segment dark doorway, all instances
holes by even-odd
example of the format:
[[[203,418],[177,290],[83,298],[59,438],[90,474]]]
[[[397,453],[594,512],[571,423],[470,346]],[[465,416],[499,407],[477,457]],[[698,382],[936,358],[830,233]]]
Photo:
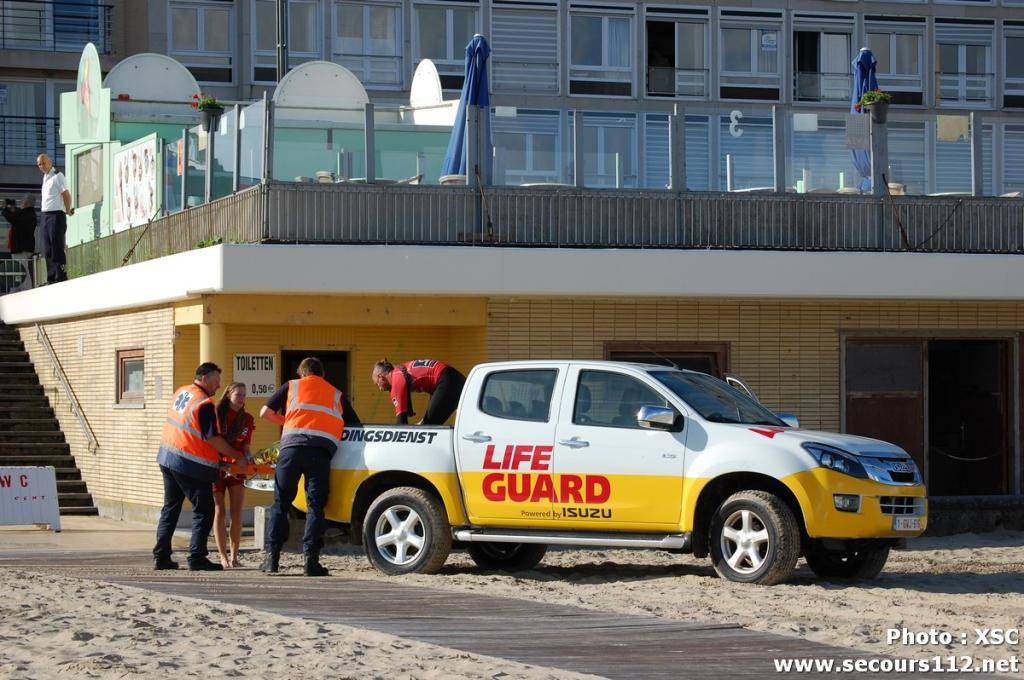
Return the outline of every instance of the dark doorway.
[[[297,377],[296,373],[299,365],[304,358],[312,356],[318,358],[323,363],[325,371],[325,379],[338,389],[347,394],[349,390],[349,352],[340,351],[304,350],[282,350],[281,355],[282,374],[281,379],[282,383]]]
[[[647,37],[648,95],[675,96],[676,90],[675,23],[664,21],[646,21]]]
[[[645,363],[670,366],[674,365],[680,368],[704,373],[721,378],[729,371],[729,343],[650,342],[625,341],[605,343],[605,358],[614,361]]]
[[[919,339],[885,340],[857,340],[846,342],[845,367],[846,384],[845,405],[845,432],[888,441],[901,447],[911,455],[921,470],[925,470],[924,403],[924,342]]]
[[[1000,340],[958,340],[932,340],[928,343],[929,365],[928,395],[929,405],[929,493],[942,496],[1004,494],[1009,492],[1007,342]]]

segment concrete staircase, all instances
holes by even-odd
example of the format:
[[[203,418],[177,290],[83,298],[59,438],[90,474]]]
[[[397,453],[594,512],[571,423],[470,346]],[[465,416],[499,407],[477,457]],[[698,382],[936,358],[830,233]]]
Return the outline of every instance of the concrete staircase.
[[[60,426],[17,331],[0,323],[0,466],[53,466],[56,472],[60,513],[64,515],[98,515],[97,510],[78,469]]]

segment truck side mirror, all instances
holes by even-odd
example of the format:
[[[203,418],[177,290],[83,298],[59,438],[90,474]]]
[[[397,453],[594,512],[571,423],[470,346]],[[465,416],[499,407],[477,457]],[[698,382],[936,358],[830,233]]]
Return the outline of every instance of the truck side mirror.
[[[800,427],[799,422],[797,416],[791,413],[776,413],[775,415],[781,420],[789,427],[798,428]]]
[[[681,417],[674,409],[660,406],[642,406],[637,413],[637,421],[639,426],[646,429],[667,430],[673,430],[676,426]]]

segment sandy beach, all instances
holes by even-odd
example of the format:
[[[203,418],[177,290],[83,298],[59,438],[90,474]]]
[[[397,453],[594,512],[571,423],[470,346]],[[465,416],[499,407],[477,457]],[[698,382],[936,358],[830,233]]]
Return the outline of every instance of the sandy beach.
[[[481,656],[342,625],[304,621],[237,606],[163,595],[147,590],[32,571],[0,570],[0,677],[13,680],[38,680],[42,678],[149,678],[162,677],[215,678],[226,677],[328,679],[343,678],[508,679],[543,680],[592,677]]]
[[[396,577],[399,582],[455,590],[530,599],[608,611],[673,618],[732,622],[750,628],[883,654],[920,658],[950,655],[974,655],[974,659],[1024,657],[1024,645],[992,646],[976,644],[975,629],[1014,628],[1024,631],[1024,533],[1002,533],[917,539],[909,550],[893,552],[883,574],[875,581],[847,583],[820,580],[802,563],[790,583],[768,588],[733,583],[717,578],[708,560],[654,551],[602,550],[551,550],[537,569],[514,576],[480,571],[464,552],[454,552],[440,575]],[[333,574],[358,578],[387,579],[371,568],[362,552],[342,547],[325,559]],[[887,643],[886,630],[905,628],[913,632],[948,631],[957,639],[953,645]],[[298,556],[288,555],[284,562],[297,571]],[[967,634],[968,645],[960,645],[960,634]]]

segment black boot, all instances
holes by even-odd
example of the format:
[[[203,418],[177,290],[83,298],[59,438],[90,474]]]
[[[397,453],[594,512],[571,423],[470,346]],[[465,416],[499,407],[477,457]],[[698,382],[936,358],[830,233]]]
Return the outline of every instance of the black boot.
[[[304,573],[305,576],[319,577],[320,576],[328,576],[329,572],[319,561],[319,553],[310,552],[305,554]]]
[[[264,559],[259,568],[261,572],[268,573],[275,573],[279,572],[280,550],[268,550]]]
[[[168,557],[166,558],[156,558],[154,561],[154,570],[177,570],[179,567],[178,563],[174,562]]]

